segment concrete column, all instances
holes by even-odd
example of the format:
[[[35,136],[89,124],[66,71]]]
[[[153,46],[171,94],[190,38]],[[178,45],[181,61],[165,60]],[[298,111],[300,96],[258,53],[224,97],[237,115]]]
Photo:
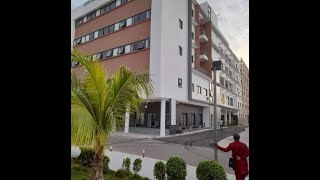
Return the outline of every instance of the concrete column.
[[[210,117],[209,110],[210,112],[210,107],[203,107],[203,121],[202,127],[204,127],[204,126],[203,126],[205,122],[205,127],[209,127],[208,126],[210,125]]]
[[[129,131],[129,119],[130,115],[129,111],[126,111],[125,116],[125,122],[124,133],[128,133]]]
[[[171,114],[171,125],[174,125],[175,127],[176,123],[176,99],[171,99],[171,112],[170,110]]]
[[[224,113],[224,119],[225,125],[226,127],[228,122],[227,117],[227,110],[225,110]]]
[[[160,136],[163,137],[165,136],[165,112],[166,100],[162,99],[164,100],[161,100],[161,105],[160,120]]]
[[[228,124],[231,125],[231,111],[228,111],[229,118],[228,119]]]

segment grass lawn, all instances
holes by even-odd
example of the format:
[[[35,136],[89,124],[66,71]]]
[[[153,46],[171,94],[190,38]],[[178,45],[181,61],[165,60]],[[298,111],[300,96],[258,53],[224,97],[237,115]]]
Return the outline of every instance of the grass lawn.
[[[91,174],[91,169],[89,168],[87,168],[75,163],[72,163],[71,166],[71,180],[90,180]],[[120,178],[115,176],[115,172],[114,171],[110,171],[110,173],[106,174],[104,174],[104,179],[107,180],[142,180],[142,178],[137,178],[133,176],[131,176],[124,178]]]

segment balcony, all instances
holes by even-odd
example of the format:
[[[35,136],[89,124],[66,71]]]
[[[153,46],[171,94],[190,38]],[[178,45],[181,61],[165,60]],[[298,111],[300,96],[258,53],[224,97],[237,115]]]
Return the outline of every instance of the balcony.
[[[202,32],[199,37],[200,39],[200,43],[207,42],[208,40],[207,36],[205,32]]]
[[[196,26],[199,24],[196,22],[194,17],[192,17],[192,23],[195,27]]]
[[[204,52],[203,51],[200,55],[200,60],[201,62],[206,61],[208,61],[208,57],[206,53]]]

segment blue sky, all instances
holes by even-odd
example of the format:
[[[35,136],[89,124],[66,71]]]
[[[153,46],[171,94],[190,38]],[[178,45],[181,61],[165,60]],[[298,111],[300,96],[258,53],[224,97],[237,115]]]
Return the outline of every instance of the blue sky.
[[[238,57],[239,59],[241,56],[249,68],[249,0],[196,0],[200,3],[208,1],[211,6],[218,16],[218,22],[220,30],[224,34],[228,41],[231,48]],[[88,0],[71,0],[71,7],[72,9],[78,6],[87,1]]]

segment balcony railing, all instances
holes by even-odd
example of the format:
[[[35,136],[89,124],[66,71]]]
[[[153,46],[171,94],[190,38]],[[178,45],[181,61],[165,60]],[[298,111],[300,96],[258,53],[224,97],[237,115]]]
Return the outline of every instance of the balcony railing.
[[[201,43],[205,42],[209,41],[208,40],[207,36],[205,32],[201,32],[200,37],[199,38]]]

